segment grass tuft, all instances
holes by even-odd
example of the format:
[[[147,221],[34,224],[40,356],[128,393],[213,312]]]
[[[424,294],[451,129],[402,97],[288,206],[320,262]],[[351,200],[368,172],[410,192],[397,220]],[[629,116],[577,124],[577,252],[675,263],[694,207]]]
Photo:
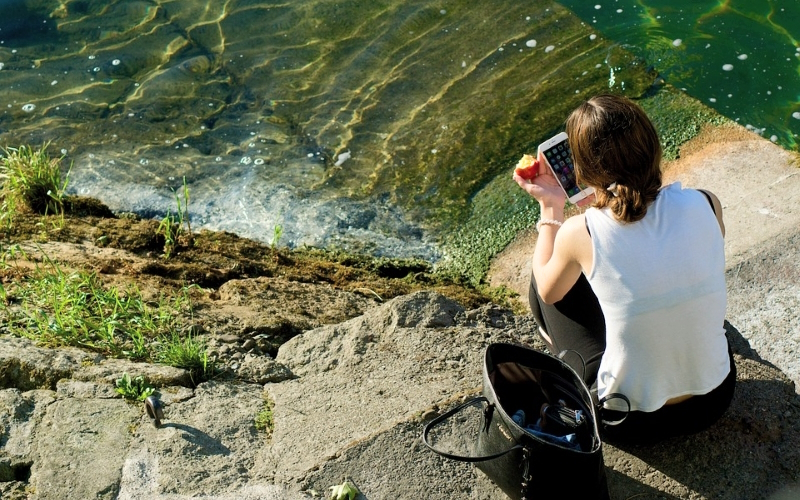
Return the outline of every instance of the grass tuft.
[[[189,190],[184,176],[183,181],[183,201],[178,193],[175,193],[175,198],[177,205],[176,213],[172,213],[169,209],[156,230],[156,235],[162,235],[164,238],[164,257],[168,260],[180,243],[180,238],[185,236],[188,241],[187,243],[191,245],[192,237],[192,233],[188,208],[190,198],[189,194]],[[184,223],[186,227],[184,230]]]
[[[136,401],[143,401],[155,392],[155,388],[149,385],[141,375],[131,378],[129,374],[126,371],[119,380],[118,378],[115,383],[115,391],[120,394],[126,399]]]
[[[196,385],[203,381],[210,380],[216,373],[216,362],[208,356],[205,343],[202,339],[198,339],[189,334],[183,338],[175,330],[169,335],[163,336],[154,354],[154,359],[158,362],[179,368],[186,369],[189,373],[193,384]]]
[[[4,180],[0,192],[2,203],[0,207],[0,216],[8,227],[12,226],[14,215],[27,211],[42,215],[63,214],[65,192],[71,167],[62,178],[61,163],[63,157],[51,158],[46,150],[50,143],[45,143],[40,149],[35,150],[29,146],[2,149],[3,157],[0,163],[0,176]]]
[[[105,286],[94,272],[81,271],[66,272],[49,259],[46,266],[37,266],[30,275],[7,286],[0,286],[0,317],[12,334],[32,339],[47,346],[72,346],[85,348],[111,356],[144,361],[155,361],[188,370],[195,384],[208,379],[215,373],[215,363],[208,359],[203,342],[192,336],[183,337],[178,333],[186,317],[191,315],[192,307],[188,286],[174,297],[160,297],[157,301],[149,302],[144,299],[139,289],[132,285],[123,290]]]

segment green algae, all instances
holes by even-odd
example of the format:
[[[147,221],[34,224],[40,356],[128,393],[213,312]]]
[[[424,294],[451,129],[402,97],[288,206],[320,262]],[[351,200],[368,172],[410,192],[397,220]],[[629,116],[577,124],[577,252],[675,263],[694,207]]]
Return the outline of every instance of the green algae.
[[[469,284],[476,287],[481,285],[488,271],[492,258],[504,248],[522,231],[536,222],[539,216],[538,203],[512,181],[510,169],[508,175],[500,176],[493,181],[473,199],[473,209],[472,216],[452,234],[448,238],[446,246],[447,258],[438,264],[437,272],[454,280],[464,280]]]

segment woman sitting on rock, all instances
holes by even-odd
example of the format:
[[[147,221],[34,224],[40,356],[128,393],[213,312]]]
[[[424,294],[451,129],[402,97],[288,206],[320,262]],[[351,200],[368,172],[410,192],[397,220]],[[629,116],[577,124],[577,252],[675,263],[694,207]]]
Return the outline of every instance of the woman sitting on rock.
[[[622,96],[603,95],[592,98],[573,111],[565,123],[578,181],[595,189],[594,205],[583,214],[564,219],[565,194],[540,156],[539,174],[529,181],[515,174],[513,179],[540,203],[539,233],[533,256],[529,301],[541,335],[554,355],[568,349],[580,353],[586,365],[568,350],[564,359],[596,389],[598,399],[616,392],[628,397],[632,411],[620,426],[604,428],[605,437],[643,442],[696,432],[713,424],[729,406],[735,386],[735,367],[725,334],[726,291],[721,204],[710,192],[682,188],[679,182],[663,187],[660,166],[662,149],[654,126],[639,105]],[[625,403],[615,398],[604,403],[610,414],[628,409]]]

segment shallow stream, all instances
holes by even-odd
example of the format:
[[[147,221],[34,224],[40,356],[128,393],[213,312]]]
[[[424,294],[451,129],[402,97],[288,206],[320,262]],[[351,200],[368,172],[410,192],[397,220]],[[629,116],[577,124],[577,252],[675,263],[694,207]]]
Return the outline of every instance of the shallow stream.
[[[705,54],[690,33],[672,33],[668,7],[643,7],[633,18],[662,19],[655,49],[639,42],[615,40],[621,28],[604,22],[612,4],[589,10],[572,4],[580,17],[555,2],[504,0],[488,2],[410,0],[299,0],[291,2],[234,0],[2,0],[0,10],[0,146],[50,143],[51,152],[72,165],[68,191],[100,198],[115,211],[129,211],[156,218],[173,209],[185,183],[190,195],[189,213],[193,226],[226,230],[270,243],[280,228],[280,245],[336,246],[383,255],[438,259],[465,219],[478,220],[474,237],[495,249],[536,216],[508,175],[517,158],[560,129],[568,112],[587,97],[609,89],[634,96],[659,94],[660,77],[692,91],[682,77],[699,72],[682,66]],[[795,49],[788,26],[780,48],[792,61],[769,73],[770,88],[777,83],[776,72],[795,71],[783,89],[773,89],[788,111],[782,132],[759,115],[744,121],[780,137],[781,144],[792,149],[800,120],[791,117],[798,108]],[[744,65],[768,65],[767,49],[729,47],[732,57],[747,53],[748,60],[734,59],[734,71],[717,70],[734,86]],[[724,102],[739,103],[747,91],[721,89],[737,96]],[[656,60],[647,60],[647,50],[659,50]]]

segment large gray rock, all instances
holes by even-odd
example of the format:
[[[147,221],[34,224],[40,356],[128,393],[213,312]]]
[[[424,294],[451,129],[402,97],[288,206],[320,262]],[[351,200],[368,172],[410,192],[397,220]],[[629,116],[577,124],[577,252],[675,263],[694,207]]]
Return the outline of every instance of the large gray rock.
[[[181,386],[191,387],[192,383],[190,375],[187,370],[166,365],[135,362],[129,360],[112,358],[103,360],[95,364],[85,364],[73,373],[71,377],[76,380],[94,382],[106,382],[112,385],[127,372],[131,377],[142,376],[152,387]]]
[[[752,252],[729,269],[726,274],[728,289],[736,292],[729,294],[729,311],[728,320],[739,329],[759,355],[780,368],[795,383],[796,388],[800,387],[800,304],[800,263],[795,252],[787,252],[787,250],[800,248],[800,235],[793,232],[777,236],[769,243]]]
[[[276,384],[268,384],[265,388],[275,403],[275,430],[267,461],[267,469],[275,471],[275,479],[281,481],[297,478],[316,465],[334,456],[348,444],[388,430],[456,394],[473,393],[479,388],[484,347],[489,343],[530,336],[535,329],[532,320],[487,308],[481,313],[468,317],[456,303],[436,293],[420,292],[395,299],[358,317],[341,324],[312,330],[292,339],[281,347],[276,359],[290,368],[299,378]],[[503,328],[491,325],[503,324]]]
[[[728,412],[711,428],[696,435],[672,439],[655,446],[630,446],[623,448],[603,444],[611,499],[645,498],[734,500],[777,498],[772,496],[799,483],[800,477],[800,403],[790,381],[774,367],[762,361],[737,354],[736,360],[740,376],[734,400]],[[472,499],[489,500],[506,497],[473,465],[445,459],[427,449],[421,442],[421,430],[425,422],[416,416],[397,423],[384,431],[353,442],[304,476],[301,482],[305,488],[318,491],[347,477],[363,491],[368,499],[421,498],[428,500]],[[553,492],[549,478],[537,478],[544,491]],[[464,435],[464,445],[453,449],[468,455],[470,443]],[[797,499],[796,490],[784,491],[781,499]]]
[[[23,391],[42,388],[54,389],[57,381],[62,378],[69,377],[85,363],[95,363],[101,360],[102,356],[74,348],[52,349],[37,347],[34,342],[28,339],[6,336],[0,336],[0,388],[15,388]]]
[[[290,369],[296,378],[262,385],[230,380],[205,382],[194,389],[178,386],[163,387],[164,421],[157,429],[140,403],[128,403],[110,392],[114,369],[88,376],[86,371],[72,370],[71,374],[92,380],[61,379],[54,390],[0,389],[0,496],[11,499],[86,498],[176,500],[199,498],[226,500],[299,500],[325,493],[348,477],[364,493],[358,499],[423,498],[427,500],[503,498],[492,482],[470,464],[447,460],[427,449],[421,442],[422,427],[430,418],[480,391],[484,347],[492,342],[522,342],[542,348],[531,316],[517,316],[491,305],[467,312],[441,295],[425,292],[398,298],[343,323],[319,328],[299,335],[282,347],[275,362]],[[772,365],[764,361],[732,324],[726,326],[735,349],[739,380],[732,408],[708,431],[649,447],[603,447],[612,498],[679,498],[735,500],[794,494],[791,488],[800,481],[800,400],[791,381]],[[271,435],[255,429],[255,418],[269,400],[274,424]],[[468,454],[474,438],[466,431],[448,442]],[[50,360],[58,356],[24,342],[5,342]],[[475,426],[478,413],[463,419],[464,425]],[[22,359],[26,356],[11,352],[7,359]]]
[[[87,498],[108,499],[117,498],[121,473],[119,464],[123,453],[128,448],[132,438],[130,427],[138,416],[139,409],[122,400],[81,400],[63,399],[50,404],[32,436],[33,452],[30,457],[32,462],[30,484],[39,499]]]

